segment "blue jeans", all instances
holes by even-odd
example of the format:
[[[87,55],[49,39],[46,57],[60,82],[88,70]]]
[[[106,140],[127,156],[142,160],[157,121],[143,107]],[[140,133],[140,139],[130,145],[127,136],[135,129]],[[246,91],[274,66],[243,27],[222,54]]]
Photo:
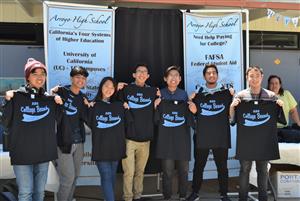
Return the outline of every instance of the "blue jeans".
[[[268,171],[267,164],[268,166],[268,161],[255,161],[256,163],[257,178],[258,190],[258,197],[259,201],[266,201],[268,200],[267,195],[268,181]],[[251,169],[252,163],[252,161],[250,161],[240,160],[240,166],[241,164],[240,171],[239,181],[240,185],[239,196],[239,201],[246,201],[248,197],[249,185],[249,174]]]
[[[33,165],[14,165],[13,167],[18,187],[19,188],[18,201],[43,201],[44,199],[44,192],[47,179],[48,170],[49,162],[44,162],[46,163],[41,163]]]
[[[105,201],[115,201],[114,194],[114,187],[116,178],[116,174],[118,163],[118,161],[97,161],[96,164],[100,174],[101,180],[101,185],[103,190]]]

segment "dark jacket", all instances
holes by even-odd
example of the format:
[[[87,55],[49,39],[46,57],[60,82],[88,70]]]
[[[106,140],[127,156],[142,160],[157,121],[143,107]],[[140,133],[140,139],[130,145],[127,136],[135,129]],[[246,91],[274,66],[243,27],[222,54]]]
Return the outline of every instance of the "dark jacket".
[[[59,147],[63,153],[70,153],[72,144],[81,143],[85,143],[85,135],[86,135],[84,126],[85,118],[87,111],[87,107],[84,102],[85,95],[80,91],[79,94],[75,94],[70,90],[70,86],[63,87],[59,87],[57,94],[62,98],[64,103],[63,107],[65,111],[65,118],[67,118],[71,126],[70,132],[66,133],[64,132],[66,124],[58,124],[57,129],[57,143]]]

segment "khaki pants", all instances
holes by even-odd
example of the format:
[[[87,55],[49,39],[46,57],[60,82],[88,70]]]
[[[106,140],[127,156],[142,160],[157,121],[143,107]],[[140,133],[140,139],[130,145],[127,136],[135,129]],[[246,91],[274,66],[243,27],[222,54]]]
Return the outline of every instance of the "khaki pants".
[[[122,160],[122,165],[124,173],[123,178],[123,189],[124,197],[125,201],[132,201],[132,199],[137,199],[141,198],[142,193],[143,189],[143,184],[144,170],[146,166],[149,155],[150,141],[144,142],[138,142],[130,140],[126,140],[126,153],[127,157],[126,158]]]

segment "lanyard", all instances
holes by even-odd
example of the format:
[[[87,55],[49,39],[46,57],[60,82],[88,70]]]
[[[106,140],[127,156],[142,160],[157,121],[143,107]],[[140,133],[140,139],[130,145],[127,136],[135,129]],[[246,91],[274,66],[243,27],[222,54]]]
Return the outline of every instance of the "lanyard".
[[[250,90],[251,98],[254,100],[261,100],[262,93],[262,89],[261,88],[259,95],[258,93],[258,97],[257,94],[255,94],[251,93],[251,88]]]

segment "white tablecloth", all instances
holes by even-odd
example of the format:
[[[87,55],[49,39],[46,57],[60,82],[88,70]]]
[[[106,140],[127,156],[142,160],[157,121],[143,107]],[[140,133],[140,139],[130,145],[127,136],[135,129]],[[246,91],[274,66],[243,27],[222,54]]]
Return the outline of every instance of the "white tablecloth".
[[[8,179],[15,178],[15,177],[12,166],[10,164],[10,160],[9,153],[7,152],[2,152],[2,146],[0,143],[0,179]]]
[[[300,144],[298,143],[279,143],[280,159],[276,160],[270,161],[271,164],[290,164],[300,166]],[[250,173],[249,182],[253,185],[257,186],[257,175],[255,163],[254,161],[252,164],[252,167]],[[268,168],[269,170],[271,166],[271,165],[269,163]]]
[[[276,160],[270,161],[270,163],[279,164],[290,164],[300,166],[300,143],[279,143],[280,157],[280,159]]]

